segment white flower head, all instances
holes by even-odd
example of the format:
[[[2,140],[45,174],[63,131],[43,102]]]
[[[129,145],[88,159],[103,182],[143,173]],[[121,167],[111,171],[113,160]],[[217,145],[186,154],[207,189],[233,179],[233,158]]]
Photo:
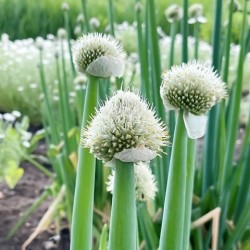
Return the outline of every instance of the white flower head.
[[[89,21],[90,26],[95,29],[100,27],[100,22],[98,18],[94,17],[92,17]]]
[[[87,75],[81,74],[77,75],[74,79],[74,84],[77,85],[78,85],[82,86],[87,84],[88,80],[89,79],[85,76]]]
[[[200,23],[206,23],[207,21],[207,20],[203,15],[203,5],[199,4],[192,4],[189,8],[189,17],[190,17],[188,21],[189,24]]]
[[[77,17],[76,19],[77,23],[81,23],[80,24],[84,23],[84,16],[81,12]]]
[[[120,90],[112,97],[98,110],[89,125],[82,133],[82,146],[89,148],[91,153],[97,158],[107,163],[114,159],[118,159],[124,162],[129,162],[148,161],[153,159],[163,150],[160,148],[166,145],[168,136],[166,129],[162,122],[157,118],[153,109],[135,93]]]
[[[183,11],[181,7],[176,4],[173,4],[171,5],[166,9],[164,13],[167,19],[170,23],[177,21],[181,19],[183,15]]]
[[[214,72],[212,68],[194,61],[186,64],[182,64],[181,66],[174,66],[168,71],[162,74],[162,79],[163,79],[160,91],[161,96],[164,105],[167,110],[181,109],[185,110],[184,119],[187,131],[190,138],[195,139],[202,137],[205,134],[206,118],[205,114],[217,103],[226,97],[227,93],[224,84],[216,72]]]
[[[61,9],[64,11],[68,11],[69,9],[69,4],[67,2],[63,2],[61,6]]]
[[[67,38],[67,31],[63,28],[59,28],[57,32],[57,37],[62,40]]]
[[[147,163],[142,162],[138,162],[134,167],[135,175],[135,181],[136,199],[142,201],[146,201],[153,200],[155,197],[156,193],[158,190],[156,183],[156,179]],[[113,193],[114,186],[115,170],[114,170],[110,176],[108,178],[107,187],[107,191]]]
[[[81,37],[76,41],[73,47],[73,57],[75,66],[77,71],[80,72],[99,77],[106,77],[115,76],[122,77],[124,70],[124,62],[125,54],[121,45],[114,38],[108,35],[97,33],[92,34],[88,34]]]
[[[82,29],[80,25],[77,25],[74,29],[74,33],[76,36],[80,36],[82,32]]]
[[[236,12],[240,10],[241,8],[241,7],[240,3],[236,0],[234,0],[233,3],[233,12]],[[230,2],[232,1],[228,0],[227,3],[227,4],[230,9]]]

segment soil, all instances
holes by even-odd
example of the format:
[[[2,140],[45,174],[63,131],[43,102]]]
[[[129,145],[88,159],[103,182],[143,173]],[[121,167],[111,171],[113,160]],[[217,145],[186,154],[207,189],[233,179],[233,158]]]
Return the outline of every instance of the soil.
[[[50,180],[42,173],[30,164],[26,163],[21,166],[25,171],[24,175],[14,189],[15,190],[11,190],[4,184],[0,184],[0,250],[21,250],[21,246],[34,230],[42,216],[45,212],[50,204],[51,200],[47,200],[28,218],[27,222],[23,225],[12,239],[7,241],[5,238],[15,224],[21,216],[31,205],[35,200],[42,192],[44,188],[48,185]],[[44,232],[35,239],[25,250],[44,250],[44,242],[48,240],[52,236],[48,232]]]

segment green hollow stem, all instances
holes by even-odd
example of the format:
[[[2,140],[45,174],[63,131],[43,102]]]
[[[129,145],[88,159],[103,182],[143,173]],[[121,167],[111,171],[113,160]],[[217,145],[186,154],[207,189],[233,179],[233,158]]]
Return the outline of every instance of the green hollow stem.
[[[192,200],[193,195],[194,177],[195,172],[196,154],[196,140],[188,139],[187,146],[187,167],[186,184],[185,205],[185,209],[184,228],[183,241],[183,245],[182,249],[184,250],[188,250],[189,248],[190,227],[191,223]]]
[[[116,160],[114,188],[112,204],[111,217],[110,227],[109,242],[108,250],[123,250],[136,249],[137,234],[136,230],[137,226],[136,217],[135,194],[135,188],[134,163],[127,163]]]
[[[85,33],[86,33],[90,32],[90,28],[88,15],[87,6],[87,0],[81,0],[83,12],[84,20]]]
[[[65,28],[67,32],[67,41],[68,47],[70,58],[70,62],[72,74],[73,77],[75,77],[76,73],[74,66],[73,59],[72,51],[71,46],[71,41],[70,43],[71,37],[71,33],[69,21],[69,17],[68,10],[64,11],[64,18]]]
[[[94,189],[95,173],[95,169],[96,159],[90,154],[89,150],[80,146],[79,151],[78,157],[77,172],[76,185],[73,209],[72,225],[71,232],[71,250],[92,250],[92,234],[93,212]],[[93,115],[95,111],[95,107],[97,106],[99,89],[99,79],[95,77],[89,76],[89,81],[87,86],[87,90],[86,94],[82,122],[82,128],[86,128],[85,127],[90,119],[91,115]]]
[[[114,18],[113,14],[114,12],[113,8],[113,4],[112,0],[108,0],[109,2],[108,1],[109,5],[109,13],[108,11],[109,15],[109,18],[110,32],[112,36],[115,36],[114,23]]]
[[[69,94],[67,77],[66,66],[65,57],[65,53],[64,48],[62,40],[60,44],[61,50],[61,55],[63,78],[62,84],[63,94],[63,99],[65,111],[66,123],[66,127],[68,131],[72,128],[73,124],[72,114],[69,103]]]
[[[41,85],[44,96],[45,105],[46,109],[46,116],[48,120],[48,124],[50,127],[51,132],[50,134],[53,143],[57,144],[60,140],[57,129],[55,121],[53,115],[51,104],[49,98],[49,96],[46,82],[44,73],[43,62],[43,52],[44,51],[40,50],[40,64],[39,66]]]
[[[217,145],[218,133],[217,126],[218,128],[218,122],[217,107],[213,107],[209,112],[209,116],[206,136],[205,139],[204,159],[203,180],[202,193],[204,194],[209,186],[211,186],[214,182],[214,175],[216,160]],[[212,45],[213,43],[212,64],[214,70],[220,71],[220,58],[221,46],[220,42],[221,38],[221,30],[222,8],[222,0],[215,0],[215,16],[213,34],[213,38]]]
[[[142,21],[140,4],[141,4],[139,0],[137,0],[136,3],[138,7],[136,9],[136,18],[137,26],[136,24],[137,30],[137,45],[140,62],[140,66],[141,88],[141,92],[145,95],[148,100],[150,100],[150,86],[148,70],[148,60],[147,56],[145,43],[145,39],[143,35],[142,26]]]
[[[233,232],[229,237],[226,242],[224,248],[223,246],[223,250],[228,250],[233,249],[233,247],[241,238],[244,234],[245,231],[248,226],[249,228],[250,214],[250,202],[248,201],[241,214]]]
[[[199,24],[200,26],[199,22],[196,22],[194,25],[194,30],[195,44],[194,53],[194,57],[197,61],[198,60],[199,54]]]
[[[180,110],[177,120],[174,137],[172,153],[170,163],[169,173],[165,199],[161,232],[159,250],[164,250],[168,249],[175,250],[182,250],[183,242],[184,214],[183,208],[185,204],[186,175],[187,144],[187,140],[186,131],[183,118],[183,110]]]
[[[189,3],[188,0],[183,0],[183,17],[181,25],[182,35],[182,62],[186,63],[188,60],[188,7]]]
[[[60,97],[59,100],[60,111],[63,123],[62,122],[63,137],[65,145],[66,154],[69,155],[70,149],[69,145],[69,141],[67,138],[67,133],[69,128],[67,126],[67,120],[66,116],[67,112],[66,111],[64,97],[65,99],[65,91],[64,91],[60,75],[60,70],[58,57],[56,55],[56,67],[58,83],[59,97]],[[62,47],[62,44],[61,45]]]

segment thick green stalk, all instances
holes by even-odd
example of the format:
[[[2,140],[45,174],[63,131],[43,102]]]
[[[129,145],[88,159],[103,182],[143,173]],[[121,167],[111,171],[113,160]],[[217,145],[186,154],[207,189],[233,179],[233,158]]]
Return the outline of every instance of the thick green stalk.
[[[114,19],[113,15],[114,11],[113,8],[113,4],[112,0],[108,0],[109,2],[109,9],[108,14],[109,12],[109,18],[110,32],[112,36],[115,36],[114,23]]]
[[[218,125],[217,107],[213,107],[209,113],[208,125],[205,140],[204,158],[203,181],[202,193],[204,194],[209,186],[211,186],[214,182],[214,175],[216,159],[217,145],[217,138],[216,136],[218,133],[217,129]],[[222,8],[222,0],[215,0],[215,16],[213,34],[213,38],[212,45],[213,43],[212,64],[215,70],[220,71],[220,53],[221,43],[220,45],[221,37],[221,30]]]
[[[197,61],[198,60],[199,54],[199,26],[200,26],[199,22],[196,22],[194,25],[194,30],[195,44],[194,53],[194,57]]]
[[[67,77],[66,66],[64,52],[64,48],[62,40],[60,44],[61,48],[61,58],[62,62],[63,78],[62,84],[63,94],[63,99],[65,111],[66,125],[66,127],[68,131],[73,127],[73,123],[72,114],[69,103],[69,94]]]
[[[139,0],[136,1],[137,6],[136,11],[136,18],[137,26],[136,24],[137,30],[137,43],[138,51],[140,62],[141,83],[141,90],[148,100],[150,100],[150,85],[148,71],[148,61],[145,44],[145,39],[143,35],[142,28],[141,12],[141,8],[140,4],[141,4]]]
[[[184,227],[183,242],[182,249],[184,250],[188,250],[189,248],[190,227],[191,221],[192,201],[193,194],[194,178],[195,171],[196,155],[196,140],[188,139],[187,146],[187,167],[186,184],[185,205],[185,210]]]
[[[84,21],[85,33],[91,32],[90,31],[89,20],[88,16],[87,5],[87,0],[81,0],[83,12],[84,17]]]
[[[169,64],[169,68],[171,68],[174,64],[174,59],[175,45],[174,47],[175,43],[175,39],[177,31],[177,21],[174,21],[174,22],[170,24],[170,32],[171,42],[170,49]]]
[[[238,241],[240,240],[244,233],[247,227],[249,227],[250,215],[250,202],[249,200],[247,204],[244,208],[235,227],[233,232],[230,235],[226,242],[224,248],[223,246],[223,250],[229,250],[233,249],[233,246],[235,246],[237,242]]]
[[[135,193],[135,188],[134,163],[127,163],[116,160],[114,188],[112,204],[111,217],[110,228],[109,243],[108,250],[121,250],[136,249],[136,239],[137,235],[136,231],[137,225],[135,218],[136,218]]]
[[[242,211],[242,208],[246,205],[250,191],[249,172],[250,174],[250,143],[248,146],[248,149],[246,153],[246,158],[243,164],[242,169],[240,182],[240,186],[238,192],[238,194],[236,200],[237,201],[235,207],[234,221],[237,223]]]
[[[159,250],[164,250],[168,249],[175,250],[182,250],[183,240],[184,214],[183,207],[185,203],[186,176],[186,170],[187,148],[187,140],[186,131],[183,119],[183,112],[184,111],[180,110],[177,121],[175,130],[172,153],[170,162],[170,166],[164,207],[162,225],[160,240]]]
[[[223,80],[226,84],[227,83],[229,74],[229,70],[230,56],[230,47],[231,43],[232,29],[233,13],[234,3],[235,2],[234,0],[230,0],[230,5],[228,21],[226,37],[225,48],[225,61],[223,75]]]
[[[107,224],[104,224],[101,235],[100,240],[99,246],[98,250],[107,250],[108,242],[107,243],[108,229]]]
[[[157,29],[155,9],[155,0],[146,0],[146,21],[147,19],[146,26],[146,36],[148,63],[149,79],[151,80],[150,89],[152,100],[151,100],[155,105],[156,112],[160,116],[162,120],[165,120],[165,111],[161,100],[160,93],[159,89],[161,84],[161,65],[159,43]],[[156,159],[157,164],[156,175],[157,181],[159,185],[158,198],[159,196],[160,206],[163,206],[164,200],[164,196],[166,184],[166,177],[164,171],[164,161],[161,159]]]
[[[234,87],[232,95],[231,104],[229,112],[227,131],[227,145],[225,157],[225,166],[228,168],[232,166],[233,157],[237,134],[238,129],[239,117],[241,98],[242,87],[243,81],[243,75],[245,52],[245,39],[246,21],[247,13],[246,15],[247,5],[247,1],[245,1],[245,5],[244,7],[245,11],[244,13],[242,27],[241,31],[240,46],[240,52],[238,65],[237,76],[236,84]],[[226,178],[226,176],[223,177]]]
[[[46,114],[45,114],[48,121],[47,121],[50,127],[50,135],[52,139],[52,142],[55,144],[59,143],[60,140],[53,114],[50,101],[49,102],[49,98],[47,86],[44,74],[43,61],[43,52],[44,51],[40,50],[40,63],[39,68],[42,91],[43,91],[45,104],[46,110]]]
[[[147,241],[146,242],[147,249],[157,249],[159,242],[158,236],[153,224],[152,220],[149,215],[148,213],[147,206],[145,202],[140,202],[140,205],[139,203],[137,211],[138,219],[138,223],[140,226],[141,233],[143,240]]]
[[[182,30],[182,62],[186,63],[188,60],[188,4],[188,0],[183,0],[183,16],[181,28]]]
[[[224,187],[224,178],[226,171],[225,160],[226,160],[224,156],[226,151],[226,134],[225,113],[226,113],[225,106],[225,100],[223,100],[218,109],[219,114],[219,135],[220,139],[219,144],[219,165],[217,169],[218,174],[216,174],[217,178],[218,178],[217,183],[217,190],[218,190],[221,195]],[[232,32],[232,24],[233,14],[234,0],[230,0],[230,7],[228,21],[228,22],[225,45],[225,61],[223,73],[223,80],[226,84],[228,80],[229,71],[230,55],[231,36]]]
[[[69,22],[69,17],[68,10],[65,10],[64,13],[64,20],[65,28],[67,32],[67,39],[68,47],[70,58],[70,62],[72,74],[73,77],[75,77],[76,73],[74,66],[73,59],[72,51],[71,46],[71,41],[70,43],[71,37],[71,32]]]
[[[161,81],[161,67],[160,54],[158,37],[156,20],[155,9],[155,5],[154,0],[147,0],[147,8],[148,18],[147,22],[148,28],[148,32],[147,36],[148,42],[148,49],[150,52],[151,59],[150,57],[152,79],[153,81],[152,86],[153,98],[156,109],[157,112],[162,119],[164,119],[165,115],[165,113],[160,96],[159,89],[160,89]]]
[[[67,112],[66,111],[64,97],[65,99],[65,91],[64,91],[60,75],[60,70],[58,56],[56,56],[56,67],[58,83],[59,97],[59,103],[62,120],[62,124],[63,136],[65,147],[66,155],[69,156],[70,150],[69,141],[67,137],[67,134],[69,127],[67,127],[67,120],[66,116]],[[62,44],[61,45],[62,47]]]
[[[78,155],[77,174],[75,194],[74,200],[73,213],[72,225],[71,230],[71,250],[92,250],[92,233],[93,211],[94,190],[95,172],[95,167],[96,159],[90,154],[89,150],[80,146]],[[97,105],[99,88],[98,78],[89,76],[89,81],[87,86],[87,90],[86,94],[82,122],[82,128],[85,128],[90,118],[94,113]]]

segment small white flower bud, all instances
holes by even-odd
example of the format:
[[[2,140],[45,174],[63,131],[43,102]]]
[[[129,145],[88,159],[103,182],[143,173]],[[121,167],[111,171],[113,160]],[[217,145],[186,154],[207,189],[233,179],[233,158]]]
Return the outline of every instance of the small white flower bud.
[[[84,23],[84,16],[81,12],[77,17],[76,19],[77,23],[81,24]]]
[[[57,32],[57,37],[61,40],[63,40],[67,38],[67,31],[63,28],[59,28]]]
[[[69,9],[69,4],[67,2],[63,2],[61,6],[61,9],[64,11],[68,11]]]
[[[199,4],[194,4],[189,7],[189,17],[190,17],[188,21],[189,24],[200,23],[206,23],[207,19],[203,16],[203,5]]]
[[[155,176],[153,175],[151,170],[147,163],[139,162],[135,165],[134,171],[135,169],[135,181],[136,199],[142,201],[146,201],[153,200],[155,197],[156,193],[158,190],[156,184]],[[110,176],[108,178],[107,187],[107,191],[112,193],[113,194],[114,183],[115,173],[115,169]]]
[[[173,22],[178,21],[182,18],[183,14],[183,11],[181,7],[176,4],[173,4],[167,8],[164,13],[168,21],[168,22],[172,23]]]
[[[100,27],[100,20],[99,22],[98,18],[94,17],[92,17],[89,21],[90,26],[95,29]]]

